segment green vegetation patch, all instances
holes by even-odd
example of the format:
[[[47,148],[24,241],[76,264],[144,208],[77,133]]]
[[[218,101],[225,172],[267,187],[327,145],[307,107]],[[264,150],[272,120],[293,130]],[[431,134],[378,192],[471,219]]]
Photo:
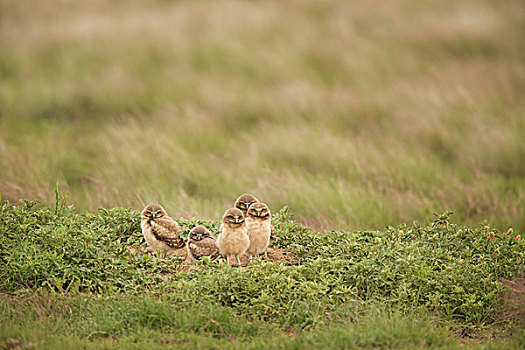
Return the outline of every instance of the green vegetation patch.
[[[388,228],[383,231],[341,232],[313,232],[307,227],[297,223],[286,207],[273,216],[277,236],[276,245],[293,253],[295,259],[283,262],[259,261],[246,268],[231,268],[221,260],[200,262],[197,268],[189,271],[182,269],[182,261],[177,257],[164,259],[138,253],[144,250],[138,212],[126,208],[100,209],[96,214],[80,214],[59,199],[54,208],[29,201],[2,204],[0,219],[0,289],[7,292],[17,292],[29,289],[64,294],[89,292],[101,295],[146,295],[177,304],[198,305],[204,303],[221,306],[250,320],[270,321],[285,326],[299,326],[303,329],[351,314],[364,305],[380,302],[408,311],[418,309],[432,312],[445,319],[480,325],[493,322],[501,305],[500,294],[504,289],[503,280],[524,274],[524,243],[516,232],[500,232],[485,224],[473,229],[449,223],[450,212],[445,212],[427,225],[414,224]],[[192,219],[178,219],[185,235],[195,224],[203,224],[217,235],[219,223]]]

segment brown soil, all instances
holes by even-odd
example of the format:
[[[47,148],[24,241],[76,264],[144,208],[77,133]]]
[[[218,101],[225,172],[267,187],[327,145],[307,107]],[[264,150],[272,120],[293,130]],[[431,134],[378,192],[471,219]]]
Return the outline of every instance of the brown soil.
[[[525,278],[516,278],[502,281],[508,288],[501,296],[502,307],[494,322],[490,328],[478,328],[474,326],[462,328],[454,331],[454,335],[464,344],[475,343],[485,343],[491,340],[508,338],[513,336],[513,329],[525,329]],[[514,324],[512,328],[507,327],[508,324]]]
[[[11,338],[2,343],[0,343],[0,349],[13,349],[15,350],[20,349],[31,349],[35,348],[35,344],[34,344],[30,342],[23,341],[22,339]]]
[[[187,256],[187,252],[185,248],[181,248],[172,253],[168,255],[168,257],[174,255],[184,258],[184,261],[176,266],[173,273],[167,273],[162,275],[163,278],[168,278],[171,274],[175,273],[176,274],[193,270],[200,268],[193,262],[191,262]],[[268,260],[275,262],[287,262],[294,263],[296,262],[296,258],[295,254],[285,249],[280,248],[276,247],[268,247]],[[143,250],[139,250],[131,246],[127,247],[131,254],[148,254]],[[247,256],[243,256],[240,258],[242,267],[246,267],[249,266]]]
[[[498,318],[498,322],[504,322],[512,319],[516,324],[522,328],[525,328],[525,278],[518,278],[516,277],[504,282],[508,289],[503,294],[503,308]]]

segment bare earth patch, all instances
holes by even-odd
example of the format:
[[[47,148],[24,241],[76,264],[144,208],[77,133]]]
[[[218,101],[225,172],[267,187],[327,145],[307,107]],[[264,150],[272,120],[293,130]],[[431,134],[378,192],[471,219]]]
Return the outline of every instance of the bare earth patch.
[[[184,258],[184,260],[174,268],[174,272],[162,274],[162,278],[167,278],[174,273],[176,274],[191,271],[196,269],[200,267],[190,260],[187,256],[187,252],[185,248],[181,248],[167,256],[174,255]],[[268,247],[268,260],[279,263],[284,262],[294,263],[296,260],[296,255],[293,253],[285,249],[277,247]],[[147,254],[145,251],[131,246],[127,246],[127,247],[131,254],[141,254],[139,255]],[[242,267],[249,267],[248,259],[245,255],[240,258]]]
[[[525,278],[518,278],[516,277],[504,282],[508,288],[503,295],[503,307],[500,316],[500,322],[504,322],[511,319],[515,322],[518,327],[525,328]]]
[[[505,339],[513,336],[512,329],[498,326],[508,324],[513,324],[515,328],[521,329],[525,328],[525,278],[516,277],[502,282],[506,285],[507,289],[502,295],[501,303],[502,307],[492,327],[484,329],[473,326],[461,328],[454,331],[454,335],[464,344],[475,343],[485,343],[493,339]]]
[[[34,344],[30,342],[26,342],[21,339],[20,339],[11,338],[6,341],[2,343],[0,343],[0,348],[3,349],[31,349],[35,348],[35,344]]]

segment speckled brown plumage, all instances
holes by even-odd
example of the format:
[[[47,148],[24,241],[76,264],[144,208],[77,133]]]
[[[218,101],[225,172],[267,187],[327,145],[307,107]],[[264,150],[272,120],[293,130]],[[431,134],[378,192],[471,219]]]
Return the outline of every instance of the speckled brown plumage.
[[[150,250],[155,250],[160,249],[165,252],[168,253],[180,248],[184,247],[185,243],[183,239],[179,236],[180,227],[172,218],[168,216],[165,210],[159,204],[150,204],[141,212],[141,226],[143,234]]]
[[[187,248],[188,256],[192,261],[198,260],[205,256],[209,256],[213,259],[219,256],[219,250],[216,244],[216,239],[210,231],[203,226],[200,225],[193,228],[190,232],[188,236]]]

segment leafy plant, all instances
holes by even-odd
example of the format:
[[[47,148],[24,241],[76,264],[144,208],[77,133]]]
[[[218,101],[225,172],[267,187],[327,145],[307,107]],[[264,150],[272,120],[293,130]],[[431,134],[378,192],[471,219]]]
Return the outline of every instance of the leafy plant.
[[[94,214],[80,214],[59,199],[55,208],[29,201],[2,205],[0,223],[0,288],[7,291],[34,288],[62,293],[94,292],[98,294],[117,293],[156,295],[171,301],[199,303],[205,300],[231,309],[249,318],[277,322],[283,325],[297,325],[308,328],[345,313],[357,318],[353,308],[342,307],[346,305],[362,305],[379,301],[407,310],[424,309],[451,320],[460,320],[472,325],[492,322],[500,304],[499,295],[504,289],[502,280],[524,272],[523,241],[515,232],[501,233],[486,225],[473,229],[450,224],[450,212],[445,212],[424,226],[417,223],[388,228],[383,231],[341,232],[315,232],[296,222],[286,206],[273,216],[279,246],[296,254],[298,260],[293,264],[262,261],[246,269],[229,268],[222,260],[202,262],[196,271],[175,273],[181,262],[178,258],[163,259],[136,253],[144,250],[138,212],[122,208],[100,209]],[[203,224],[216,234],[220,223],[192,219],[178,219],[185,235],[195,224]]]

